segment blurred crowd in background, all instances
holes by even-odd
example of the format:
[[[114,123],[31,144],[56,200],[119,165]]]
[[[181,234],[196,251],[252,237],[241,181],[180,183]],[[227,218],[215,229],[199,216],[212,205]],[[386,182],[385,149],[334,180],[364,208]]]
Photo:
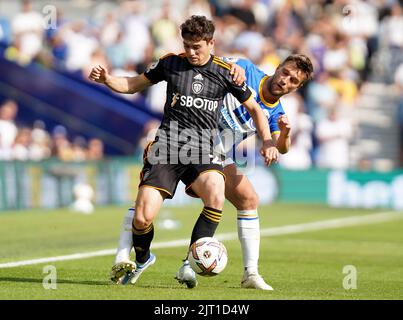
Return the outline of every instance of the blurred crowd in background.
[[[103,142],[97,138],[92,138],[87,141],[84,137],[77,136],[71,141],[69,138],[66,128],[60,125],[56,126],[51,132],[47,130],[43,121],[39,120],[35,121],[32,126],[17,126],[18,104],[13,100],[6,100],[0,107],[0,160],[37,161],[45,160],[54,157],[64,161],[95,161],[103,159],[104,155],[103,146]]]
[[[312,167],[343,169],[350,167],[349,148],[355,133],[356,125],[353,115],[365,84],[372,81],[394,86],[400,96],[398,103],[401,142],[403,138],[403,5],[401,0],[334,0],[193,0],[185,1],[184,10],[179,9],[175,0],[154,1],[137,0],[133,1],[109,1],[107,6],[98,6],[83,19],[65,15],[61,9],[57,11],[56,28],[44,29],[42,14],[35,10],[31,1],[23,1],[20,12],[11,19],[0,17],[0,39],[8,44],[5,58],[24,64],[35,61],[51,68],[59,68],[80,73],[85,79],[94,65],[104,65],[113,75],[131,76],[141,73],[154,61],[164,54],[170,52],[179,53],[183,51],[179,25],[192,14],[204,15],[214,20],[216,28],[215,54],[219,56],[248,58],[268,74],[272,74],[281,61],[292,53],[303,53],[312,58],[315,71],[315,78],[298,92],[282,97],[282,104],[292,124],[292,146],[288,154],[281,158],[280,165],[292,169],[304,169]],[[69,142],[67,132],[62,128],[55,128],[47,132],[39,120],[30,128],[16,128],[14,121],[19,107],[12,101],[7,101],[0,108],[0,159],[38,160],[52,156],[67,160],[102,158],[102,141],[95,139],[88,142],[78,136]],[[165,99],[165,83],[160,83],[141,93],[124,97],[134,100],[143,94],[151,109],[162,113]],[[156,126],[154,122],[146,126],[145,134]],[[143,143],[143,138],[139,143],[140,150]]]

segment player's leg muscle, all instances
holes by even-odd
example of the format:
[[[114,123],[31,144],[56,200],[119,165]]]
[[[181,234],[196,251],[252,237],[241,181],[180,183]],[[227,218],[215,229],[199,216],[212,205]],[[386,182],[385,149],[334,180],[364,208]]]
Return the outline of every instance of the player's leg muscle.
[[[149,227],[153,221],[161,207],[164,200],[165,196],[162,192],[156,189],[150,187],[144,186],[140,186],[136,201],[135,214],[133,222],[134,227],[139,230],[143,230]]]
[[[192,184],[192,189],[202,200],[205,206],[221,210],[223,207],[225,199],[224,191],[225,189],[225,183],[223,175],[216,171],[207,171],[200,174]]]
[[[253,210],[257,209],[259,202],[259,198],[252,185],[246,176],[241,173],[237,168],[235,164],[231,164],[224,168],[224,172],[226,176],[225,187],[225,197],[235,206],[237,210]]]

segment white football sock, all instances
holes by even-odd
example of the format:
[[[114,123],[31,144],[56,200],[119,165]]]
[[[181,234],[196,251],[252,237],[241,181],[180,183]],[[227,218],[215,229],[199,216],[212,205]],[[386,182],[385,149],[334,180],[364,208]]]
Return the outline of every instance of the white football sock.
[[[244,271],[249,274],[254,273],[258,273],[258,265],[260,242],[260,227],[258,214],[257,210],[238,210],[237,213],[238,237],[241,243],[242,253],[243,257]]]
[[[132,231],[132,224],[134,216],[135,210],[134,208],[129,208],[129,209],[123,220],[123,224],[122,222],[120,237],[117,250],[115,259],[115,263],[117,263],[130,260],[130,253],[133,246]]]

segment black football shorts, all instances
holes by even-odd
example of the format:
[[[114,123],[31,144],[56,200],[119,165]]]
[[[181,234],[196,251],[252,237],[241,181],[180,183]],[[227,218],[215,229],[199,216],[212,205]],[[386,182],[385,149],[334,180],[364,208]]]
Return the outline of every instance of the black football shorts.
[[[171,199],[174,195],[179,181],[182,181],[185,185],[187,194],[194,197],[199,197],[191,190],[191,184],[195,181],[198,176],[204,172],[212,171],[216,171],[223,175],[225,180],[222,163],[192,164],[152,164],[147,160],[149,151],[152,145],[152,142],[144,149],[143,160],[144,164],[141,172],[140,173],[140,182],[139,186],[148,186],[161,191],[166,194],[166,198]]]

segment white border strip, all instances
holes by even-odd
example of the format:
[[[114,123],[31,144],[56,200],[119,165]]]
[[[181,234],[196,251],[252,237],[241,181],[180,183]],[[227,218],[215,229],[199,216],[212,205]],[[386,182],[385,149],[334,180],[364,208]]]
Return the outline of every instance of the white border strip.
[[[390,211],[373,214],[326,220],[314,222],[261,229],[261,237],[277,236],[298,233],[353,226],[386,222],[403,218],[403,212]],[[116,253],[116,249],[105,249],[107,250],[94,251],[61,256],[41,258],[0,264],[0,268],[9,268],[46,263],[62,261],[83,259],[95,257],[112,255]],[[155,249],[168,248],[186,246],[189,244],[189,239],[180,239],[179,240],[167,241],[154,243],[151,248]],[[236,232],[215,235],[220,241],[228,240],[235,240],[239,237]]]

